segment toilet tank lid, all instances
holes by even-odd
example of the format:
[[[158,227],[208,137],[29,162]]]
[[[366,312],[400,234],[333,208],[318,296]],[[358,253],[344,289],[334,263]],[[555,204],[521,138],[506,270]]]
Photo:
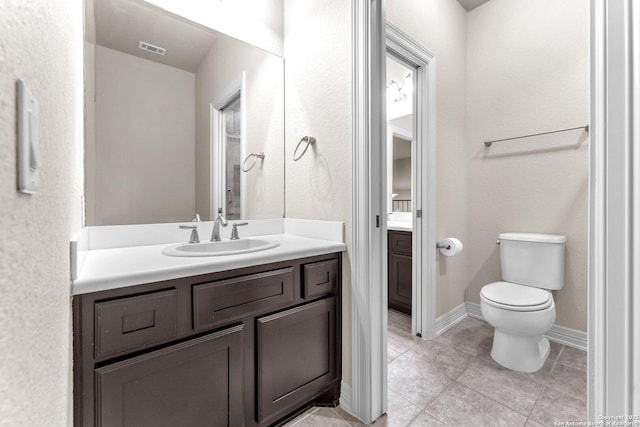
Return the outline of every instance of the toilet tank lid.
[[[567,239],[564,235],[541,234],[529,233],[500,233],[498,237],[501,240],[530,241],[528,242],[554,243],[565,243]]]

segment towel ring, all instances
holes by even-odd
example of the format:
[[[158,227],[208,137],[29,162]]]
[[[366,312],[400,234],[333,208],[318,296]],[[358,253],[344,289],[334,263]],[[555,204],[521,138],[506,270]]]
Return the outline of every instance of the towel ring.
[[[265,157],[264,151],[260,153],[252,153],[247,156],[243,162],[242,167],[242,171],[246,173],[253,169],[256,164],[258,159],[264,159]],[[250,166],[246,166],[247,162],[253,157],[254,159]]]
[[[303,157],[310,145],[313,145],[316,141],[317,140],[313,137],[309,136],[304,136],[299,142],[296,147],[294,151],[293,158],[294,162],[299,160]],[[303,142],[307,143],[304,149],[300,155],[295,154],[298,152],[298,151],[300,147]]]

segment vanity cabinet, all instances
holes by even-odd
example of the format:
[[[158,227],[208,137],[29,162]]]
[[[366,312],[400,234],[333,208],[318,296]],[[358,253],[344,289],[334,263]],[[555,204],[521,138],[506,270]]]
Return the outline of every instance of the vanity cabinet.
[[[393,309],[410,315],[412,308],[412,232],[400,231],[388,230],[388,306]]]
[[[298,405],[306,400],[306,396],[317,394],[333,382],[338,380],[337,354],[335,349],[337,336],[336,321],[336,298],[332,297],[257,319],[258,408],[258,422],[268,422],[275,421],[284,408]]]
[[[336,405],[339,399],[341,371],[341,254],[325,255],[85,294],[74,297],[74,420],[76,426],[266,426],[276,424],[312,404]]]

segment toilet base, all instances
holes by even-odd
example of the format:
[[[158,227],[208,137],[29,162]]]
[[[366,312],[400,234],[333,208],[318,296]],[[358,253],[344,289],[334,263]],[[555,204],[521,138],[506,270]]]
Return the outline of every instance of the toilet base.
[[[529,373],[538,371],[544,364],[550,352],[550,345],[548,340],[542,335],[534,336],[521,336],[513,335],[501,330],[495,329],[493,343],[491,353],[491,357],[499,364],[509,369]]]

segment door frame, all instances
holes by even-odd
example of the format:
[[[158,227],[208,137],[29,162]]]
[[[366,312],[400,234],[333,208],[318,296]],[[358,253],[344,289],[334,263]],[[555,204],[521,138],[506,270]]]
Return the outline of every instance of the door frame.
[[[386,114],[383,106],[386,83],[385,62],[388,34],[395,48],[408,44],[430,67],[416,83],[428,91],[431,99],[416,113],[422,116],[426,129],[419,129],[428,142],[416,160],[421,159],[429,170],[420,179],[432,178],[429,182],[425,182],[419,203],[414,207],[422,209],[422,202],[433,200],[429,207],[434,213],[420,220],[414,215],[415,225],[422,238],[422,248],[416,248],[420,259],[430,258],[432,268],[425,268],[425,279],[432,275],[435,293],[435,92],[435,64],[433,55],[416,45],[411,47],[410,40],[396,28],[386,24],[383,0],[352,0],[353,93],[352,128],[353,151],[352,242],[351,310],[352,380],[350,406],[351,414],[370,424],[387,411],[387,305],[386,224],[382,219],[386,218]],[[424,336],[435,336],[435,320],[422,331]],[[435,316],[435,297],[422,307],[433,305],[433,311],[426,317]],[[432,224],[425,224],[425,219],[431,220]]]
[[[414,261],[412,265],[412,334],[420,334],[425,340],[436,336],[436,293],[437,289],[436,240],[436,93],[436,62],[435,55],[415,41],[393,24],[386,22],[386,52],[408,64],[415,70],[414,91],[418,96],[414,97],[412,140],[412,222],[413,229],[412,254]]]

